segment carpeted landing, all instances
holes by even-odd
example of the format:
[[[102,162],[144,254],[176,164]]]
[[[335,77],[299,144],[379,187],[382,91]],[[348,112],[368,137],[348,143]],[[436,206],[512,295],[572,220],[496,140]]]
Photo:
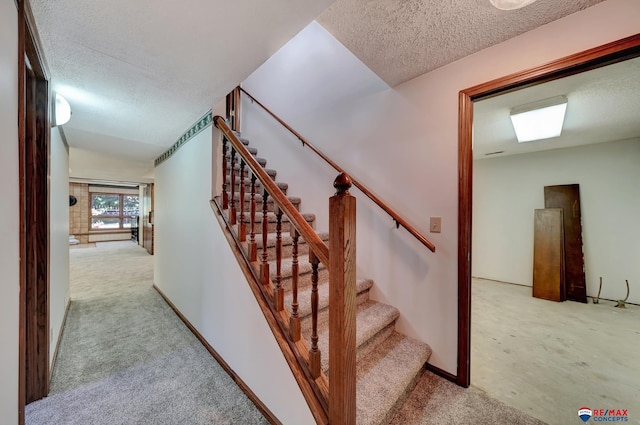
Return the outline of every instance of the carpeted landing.
[[[153,257],[132,242],[112,243],[100,243],[94,248],[70,251],[71,303],[52,379],[50,396],[26,406],[26,425],[157,424],[268,424],[264,417],[153,289]]]

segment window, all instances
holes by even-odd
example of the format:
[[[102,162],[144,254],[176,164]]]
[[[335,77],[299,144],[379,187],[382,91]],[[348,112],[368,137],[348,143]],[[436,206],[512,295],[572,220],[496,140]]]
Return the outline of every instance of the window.
[[[103,230],[131,228],[132,217],[137,217],[139,214],[139,196],[135,195],[107,193],[91,193],[91,230]]]

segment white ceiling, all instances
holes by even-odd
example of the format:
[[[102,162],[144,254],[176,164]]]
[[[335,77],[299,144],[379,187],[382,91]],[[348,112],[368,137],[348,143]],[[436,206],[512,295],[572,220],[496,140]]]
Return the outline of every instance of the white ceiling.
[[[498,10],[487,0],[337,0],[317,20],[363,62],[387,83],[393,86],[518,35],[596,4],[603,0],[538,0],[534,3],[521,9],[509,11]]]
[[[177,140],[184,131],[299,31],[316,18],[369,67],[388,83],[394,85],[529,30],[597,3],[602,0],[541,0],[520,10],[505,12],[493,8],[487,0],[338,0],[323,14],[333,0],[240,0],[232,1],[210,0],[55,0],[30,0],[52,79],[52,88],[68,98],[73,110],[72,120],[63,127],[71,147],[138,160],[152,161]]]
[[[114,155],[123,155],[136,159],[153,160],[178,139],[184,131],[328,6],[332,0],[246,0],[240,1],[176,0],[30,0],[44,52],[51,72],[53,89],[63,94],[72,106],[72,119],[64,128],[69,145]]]
[[[568,77],[474,103],[474,159],[481,159],[590,144],[640,138],[640,57]],[[569,99],[562,133],[560,137],[518,144],[509,116],[513,107],[552,97],[563,94]]]

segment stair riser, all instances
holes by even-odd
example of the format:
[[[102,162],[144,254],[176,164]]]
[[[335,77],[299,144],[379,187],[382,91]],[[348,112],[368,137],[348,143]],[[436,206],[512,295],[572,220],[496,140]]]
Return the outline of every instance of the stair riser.
[[[258,181],[256,181],[256,193],[258,194],[262,194],[263,192],[263,188],[262,184]],[[250,181],[245,183],[245,193],[250,194],[251,186],[251,185]],[[235,189],[235,193],[238,194],[240,190],[240,182],[236,181]],[[229,194],[231,190],[231,185],[229,180],[225,183],[227,184],[227,190]],[[285,195],[287,194],[287,190],[281,188],[281,189]]]
[[[257,157],[254,154],[253,157],[263,168],[266,167],[267,162],[265,159]],[[241,159],[239,155],[238,156],[237,154],[235,164],[236,162],[236,168],[240,168],[239,167],[241,163]],[[231,166],[231,162],[227,157],[226,163],[228,170]]]
[[[281,258],[287,258],[292,257],[293,253],[293,246],[290,244],[284,245],[283,243],[282,250],[282,254]],[[298,255],[300,256],[308,254],[309,250],[309,246],[305,243],[298,243]],[[276,259],[276,251],[275,247],[267,247],[267,255],[268,261],[272,261]],[[259,247],[257,251],[258,251],[258,258],[261,258],[262,252],[262,248]],[[261,234],[256,234],[256,240],[261,240]]]
[[[256,202],[256,215],[262,214],[263,210],[263,204],[260,200],[260,202]],[[267,204],[267,208],[268,212],[275,212],[275,205],[272,200],[268,200]],[[245,200],[244,205],[244,212],[248,213],[250,210],[251,204],[250,200]],[[239,203],[239,197],[236,193],[236,207],[239,213],[240,204]],[[301,206],[299,202],[292,203],[296,210],[300,211],[299,207]],[[255,230],[258,231],[258,229]]]
[[[259,220],[255,223],[256,239],[261,240],[262,230],[262,224]],[[291,226],[288,222],[283,222],[281,225],[281,231],[284,235],[284,233],[289,233]],[[267,233],[275,233],[277,225],[276,222],[269,222],[267,228],[268,226]],[[250,221],[245,221],[247,229],[247,235],[249,235],[250,229]],[[310,221],[312,222],[308,222],[313,229],[314,226],[314,221]],[[263,212],[259,212],[261,213],[256,216],[261,216]]]
[[[312,272],[299,274],[298,281],[298,286],[299,290],[306,288],[311,286],[312,282],[311,283]],[[292,276],[283,276],[281,283],[282,286],[285,291],[290,291],[292,288],[292,284],[293,280]],[[328,281],[328,269],[318,269],[318,282],[323,282]],[[275,268],[271,273],[274,284],[276,280],[275,275]]]

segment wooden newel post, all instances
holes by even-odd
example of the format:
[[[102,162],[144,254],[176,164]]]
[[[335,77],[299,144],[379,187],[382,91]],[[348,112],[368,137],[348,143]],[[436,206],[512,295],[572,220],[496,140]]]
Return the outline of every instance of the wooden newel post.
[[[356,421],[356,227],[356,199],[348,193],[352,182],[347,174],[342,173],[333,181],[337,192],[329,201],[329,325],[329,420],[331,424],[355,425]]]

